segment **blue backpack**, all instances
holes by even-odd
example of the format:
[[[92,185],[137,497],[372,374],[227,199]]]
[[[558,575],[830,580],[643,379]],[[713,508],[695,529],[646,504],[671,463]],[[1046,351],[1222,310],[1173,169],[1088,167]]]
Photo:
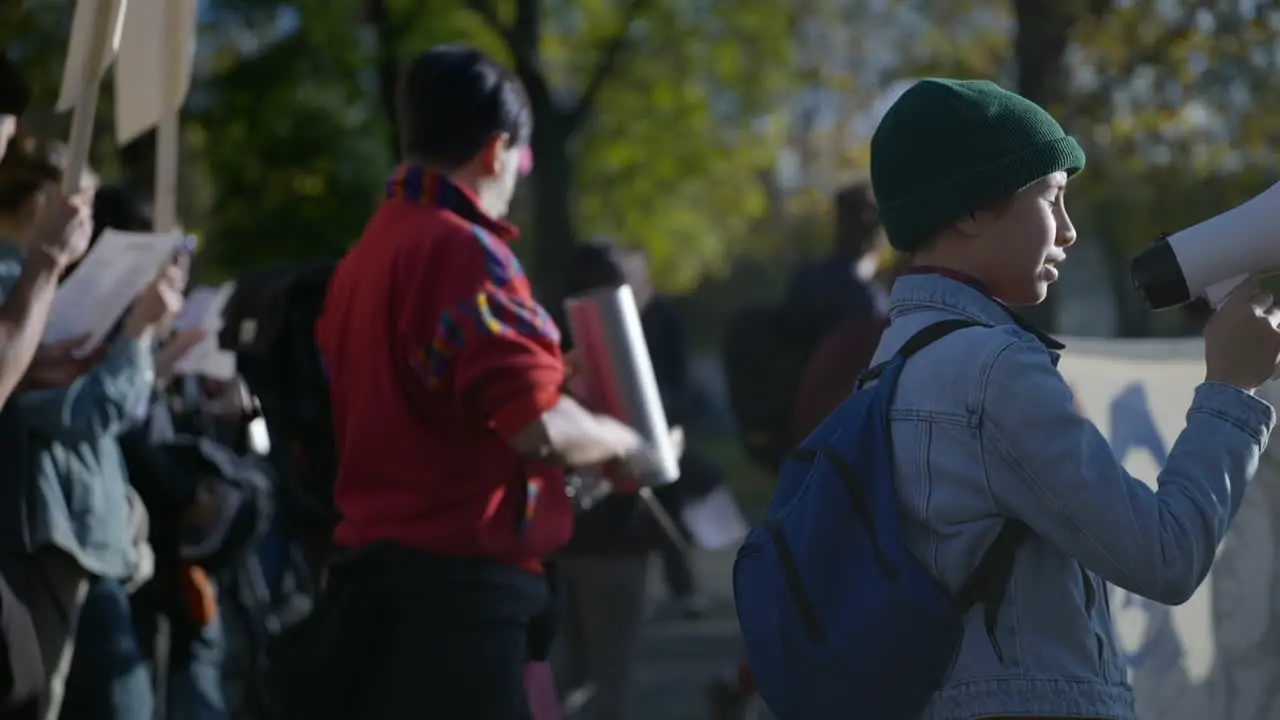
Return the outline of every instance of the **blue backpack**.
[[[1007,520],[970,579],[955,596],[941,586],[905,546],[894,481],[888,411],[901,370],[909,357],[947,334],[978,323],[950,319],[930,326],[913,336],[890,361],[866,370],[855,391],[792,453],[782,467],[778,488],[763,522],[750,531],[734,566],[734,591],[739,621],[759,694],[780,720],[904,720],[917,717],[946,679],[957,656],[968,609],[983,603],[986,627],[998,657],[1003,658],[994,636],[997,615],[1017,552],[1030,530],[1020,522]]]

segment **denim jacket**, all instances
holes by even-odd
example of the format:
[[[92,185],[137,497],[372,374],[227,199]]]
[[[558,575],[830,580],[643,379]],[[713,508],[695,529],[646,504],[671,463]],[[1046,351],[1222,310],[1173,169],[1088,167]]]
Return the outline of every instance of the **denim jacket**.
[[[1075,409],[1072,393],[1056,367],[1061,345],[1042,335],[974,287],[939,274],[900,277],[891,294],[891,320],[872,362],[884,361],[918,330],[946,318],[966,318],[988,326],[962,329],[936,342],[906,363],[890,412],[895,474],[908,547],[953,592],[969,576],[1007,518],[1020,519],[1033,533],[1018,553],[992,640],[987,635],[981,606],[968,613],[965,635],[953,672],[922,715],[923,720],[969,720],[991,716],[1078,717],[1136,720],[1132,691],[1114,639],[1106,582],[1167,605],[1184,603],[1206,577],[1217,548],[1241,502],[1276,418],[1270,405],[1233,387],[1207,382],[1197,388],[1182,431],[1153,490],[1124,471],[1100,431]]]
[[[24,391],[12,397],[11,406],[31,436],[35,452],[29,465],[32,475],[26,517],[27,546],[32,549],[50,545],[70,553],[84,569],[93,574],[122,579],[132,576],[139,561],[130,520],[131,508],[127,476],[118,437],[138,420],[148,405],[154,374],[151,349],[124,337],[114,340],[104,360],[66,388]],[[0,241],[0,300],[11,289],[21,270],[23,252]]]

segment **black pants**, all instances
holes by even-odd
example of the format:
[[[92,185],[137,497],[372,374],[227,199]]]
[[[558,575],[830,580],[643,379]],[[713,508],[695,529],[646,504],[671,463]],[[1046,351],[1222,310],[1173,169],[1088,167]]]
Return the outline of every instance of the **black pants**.
[[[324,718],[330,720],[395,720],[428,716],[434,720],[525,720],[530,717],[523,681],[523,668],[529,658],[529,620],[547,609],[549,597],[545,578],[483,560],[438,557],[399,548],[381,546],[332,569],[327,594],[315,617],[279,658],[287,717]]]

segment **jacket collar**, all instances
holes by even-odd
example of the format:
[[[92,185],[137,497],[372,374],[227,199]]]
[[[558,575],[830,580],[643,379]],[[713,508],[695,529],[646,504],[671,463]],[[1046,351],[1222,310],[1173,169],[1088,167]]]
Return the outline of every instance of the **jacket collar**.
[[[946,269],[927,267],[914,267],[908,269],[894,284],[890,296],[890,316],[892,320],[923,310],[943,310],[991,326],[1013,324],[1035,337],[1048,349],[1057,353],[1065,349],[1065,345],[990,295],[982,284],[971,277]]]
[[[453,182],[441,173],[432,171],[417,163],[406,162],[401,164],[387,182],[386,195],[387,200],[396,200],[414,204],[434,206],[448,210],[494,235],[505,242],[511,242],[518,238],[520,232],[513,224],[501,219],[494,218],[482,210],[473,192]]]

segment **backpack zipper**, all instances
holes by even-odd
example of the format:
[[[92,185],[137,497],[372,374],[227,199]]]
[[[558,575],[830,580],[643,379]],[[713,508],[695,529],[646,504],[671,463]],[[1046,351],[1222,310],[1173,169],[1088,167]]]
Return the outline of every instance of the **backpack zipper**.
[[[807,636],[811,643],[820,644],[825,641],[825,632],[815,606],[804,585],[795,556],[780,524],[773,520],[766,520],[762,524],[769,532],[781,564],[790,595],[798,611]]]

